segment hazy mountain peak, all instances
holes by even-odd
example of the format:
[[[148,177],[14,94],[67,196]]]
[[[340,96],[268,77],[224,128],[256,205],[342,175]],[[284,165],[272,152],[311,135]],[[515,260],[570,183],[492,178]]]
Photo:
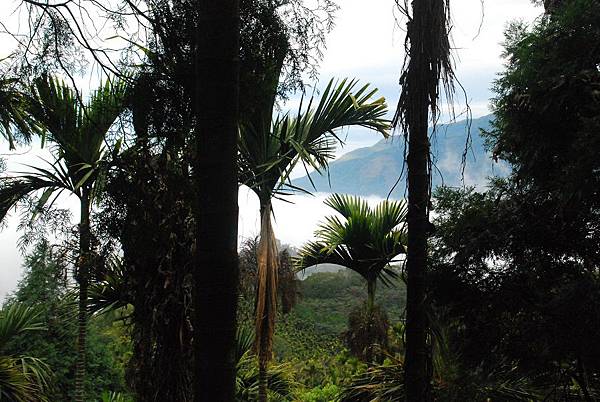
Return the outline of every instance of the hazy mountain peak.
[[[400,134],[387,139],[383,139],[371,146],[357,149],[347,153],[329,165],[330,188],[327,175],[311,174],[317,192],[336,192],[368,196],[386,197],[404,170],[404,139]],[[452,186],[463,186],[462,168],[461,164],[469,126],[472,140],[471,148],[467,154],[467,162],[465,167],[464,184],[469,185],[483,186],[488,176],[505,173],[506,168],[493,162],[485,150],[480,135],[480,129],[489,129],[492,115],[488,115],[470,121],[464,120],[453,123],[438,125],[432,139],[432,150],[436,167],[434,171],[434,187],[443,183]],[[293,185],[314,191],[308,176],[293,180]],[[401,198],[405,192],[405,177],[402,177],[392,194],[394,198]]]

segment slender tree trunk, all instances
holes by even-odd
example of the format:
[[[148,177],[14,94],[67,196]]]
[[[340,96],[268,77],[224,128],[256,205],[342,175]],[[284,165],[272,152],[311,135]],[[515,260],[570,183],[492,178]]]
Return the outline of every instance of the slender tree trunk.
[[[194,61],[196,85],[192,102],[195,113],[196,160],[195,169],[197,200],[195,207],[196,229],[196,250],[197,266],[193,273],[194,285],[194,401],[233,401],[235,397],[235,341],[239,275],[237,249],[238,199],[237,169],[239,45],[239,5],[237,0],[195,0],[198,7],[197,41]]]
[[[279,256],[271,221],[271,206],[269,197],[262,197],[261,202],[261,233],[257,258],[258,263],[256,315],[256,345],[259,361],[259,390],[258,401],[263,402],[267,401],[267,386],[268,380],[267,375],[268,363],[272,356],[272,346],[277,308],[277,281]]]
[[[82,196],[80,204],[81,208],[80,227],[80,247],[78,263],[79,298],[78,315],[78,325],[77,354],[75,376],[75,389],[74,402],[85,402],[86,355],[88,292],[90,269],[90,247],[91,243],[90,220],[90,191],[86,187],[82,192]]]
[[[371,279],[367,281],[368,298],[367,301],[367,310],[369,314],[372,314],[375,304],[376,281],[376,279]]]

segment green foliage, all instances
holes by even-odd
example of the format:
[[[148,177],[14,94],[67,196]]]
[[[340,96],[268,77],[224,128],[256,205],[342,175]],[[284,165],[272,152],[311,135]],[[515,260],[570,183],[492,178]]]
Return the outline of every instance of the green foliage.
[[[343,217],[333,216],[327,217],[315,233],[318,240],[314,242],[308,242],[299,252],[296,262],[297,268],[301,270],[323,263],[340,265],[359,273],[368,282],[379,280],[385,284],[398,276],[389,264],[399,255],[406,253],[406,231],[404,225],[406,217],[406,206],[404,202],[384,201],[374,208],[370,208],[365,200],[355,197],[344,195],[334,194],[324,202]]]
[[[349,326],[346,338],[351,351],[368,362],[380,354],[375,352],[375,348],[385,349],[387,345],[387,334],[388,320],[383,310],[375,305],[376,296],[375,291],[377,280],[388,286],[396,284],[399,276],[391,264],[398,255],[406,252],[406,229],[404,224],[406,217],[406,206],[404,202],[384,201],[374,208],[370,208],[366,201],[356,197],[334,194],[324,202],[342,216],[329,216],[315,233],[318,240],[308,243],[300,250],[295,262],[298,269],[303,270],[319,264],[336,264],[352,270],[364,278],[367,283],[367,297],[364,309],[353,311],[349,318]]]
[[[304,351],[305,347],[301,344],[294,344],[293,333],[297,331],[305,331],[311,334],[310,339],[318,337],[310,347],[318,348],[319,343],[330,346],[329,350],[341,350],[343,334],[347,331],[348,317],[353,309],[361,305],[366,293],[364,282],[359,275],[351,271],[343,270],[337,272],[316,272],[300,282],[300,290],[301,298],[290,314],[281,320],[282,330],[277,332],[281,342],[292,343],[291,351]],[[391,323],[397,323],[403,314],[405,295],[404,283],[398,280],[393,287],[381,287],[376,298],[376,303],[386,306]],[[311,355],[310,351],[302,355],[307,356]],[[284,353],[278,355],[284,357],[289,355]],[[290,333],[289,337],[284,337],[286,333]],[[276,342],[275,349],[279,350]]]
[[[368,370],[354,377],[351,384],[344,389],[340,397],[340,402],[370,402],[375,400],[396,401],[401,401],[405,399],[404,384],[404,368],[401,363],[396,362],[394,364],[380,365],[369,368]]]
[[[13,337],[7,348],[12,354],[26,349],[29,354],[42,360],[54,374],[49,384],[48,398],[52,401],[63,401],[72,399],[74,368],[76,357],[75,341],[77,332],[76,307],[69,297],[68,281],[65,276],[65,268],[59,254],[55,253],[48,243],[39,243],[25,261],[25,272],[16,292],[8,302],[30,306],[39,312],[39,318],[45,327],[45,331],[38,331]],[[87,357],[88,365],[88,376],[85,383],[87,395],[100,395],[103,390],[126,393],[127,389],[125,385],[125,366],[131,347],[127,332],[122,323],[107,317],[95,317],[90,320],[89,329]]]
[[[274,341],[274,353],[276,361],[281,362],[290,367],[297,385],[294,390],[294,400],[334,400],[333,395],[355,375],[366,370],[366,365],[350,354],[343,344],[343,334],[347,328],[347,317],[353,306],[358,304],[364,291],[364,284],[359,275],[343,271],[336,273],[317,273],[300,282],[301,298],[288,315],[279,316]],[[380,302],[387,304],[395,304],[393,311],[397,312],[396,316],[399,320],[402,304],[401,297],[396,293],[402,293],[404,287],[394,290],[390,288],[380,294]],[[242,303],[242,310],[249,309],[249,314],[240,311],[240,319],[252,324],[252,304]]]
[[[101,402],[133,402],[133,399],[128,398],[125,396],[119,393],[108,391],[104,391],[101,395]]]
[[[536,21],[531,28],[518,24],[508,29],[506,44],[507,67],[495,84],[496,98],[494,102],[496,121],[486,134],[489,146],[496,157],[508,161],[513,169],[511,176],[493,181],[488,191],[440,189],[436,196],[436,232],[432,244],[434,264],[430,278],[430,298],[450,320],[458,320],[459,328],[450,341],[460,352],[461,368],[467,372],[477,370],[506,380],[532,384],[545,400],[594,399],[600,386],[600,350],[596,341],[600,335],[600,324],[593,318],[600,314],[600,279],[598,275],[600,234],[600,183],[598,151],[600,147],[599,48],[595,45],[600,39],[600,3],[592,0],[573,0],[564,2],[549,15]]]
[[[257,400],[259,388],[259,373],[258,360],[252,349],[254,342],[254,337],[252,332],[244,327],[239,327],[236,338],[236,401],[253,401]],[[291,401],[293,391],[296,385],[294,381],[294,372],[289,364],[271,364],[267,370],[267,391],[269,396],[269,400],[276,401]]]
[[[342,345],[336,333],[328,333],[320,331],[314,316],[303,317],[297,314],[298,307],[289,314],[281,318],[275,333],[274,355],[280,360],[299,359],[308,359],[321,356],[332,355],[342,350]]]
[[[519,206],[520,200],[511,192],[499,193],[504,187],[498,184],[486,193],[447,190],[439,191],[436,197],[437,231],[433,240],[434,264],[430,278],[431,301],[445,309],[447,316],[460,322],[460,330],[451,336],[451,341],[460,351],[462,365],[473,370],[482,368],[488,372],[511,373],[527,379],[539,388],[546,389],[546,397],[560,400],[578,392],[580,380],[589,388],[597,387],[599,350],[595,341],[600,334],[600,328],[595,321],[588,318],[600,315],[600,281],[597,274],[590,272],[576,260],[554,255],[557,250],[553,244],[561,234],[545,222],[540,222],[539,214],[523,215]],[[543,226],[548,233],[531,233],[540,230]],[[584,367],[587,375],[581,376]],[[493,355],[484,351],[494,350]]]
[[[333,385],[337,387],[342,387],[349,384],[353,376],[357,375],[365,371],[368,366],[352,355],[346,350],[342,350],[336,354],[323,354],[307,359],[293,360],[290,362],[296,374],[297,381],[308,389],[320,388],[329,385]]]
[[[12,78],[2,78],[0,81],[0,131],[4,137],[8,140],[10,149],[15,149],[15,140],[22,140],[26,143],[30,142],[33,135],[41,133],[42,129],[39,123],[31,114],[31,109],[32,99],[24,90],[20,85],[19,80]]]
[[[598,95],[600,73],[597,69],[600,52],[595,45],[600,38],[600,4],[594,0],[573,0],[564,2],[564,7],[550,18],[541,19],[530,30],[523,24],[513,25],[507,33],[505,54],[509,62],[506,69],[495,83],[494,89],[497,94],[494,103],[496,118],[493,129],[487,134],[495,155],[510,162],[516,174],[522,179],[528,177],[535,178],[538,184],[557,189],[567,185],[568,189],[580,187],[594,177],[593,165],[598,163],[588,155],[598,148],[597,130],[600,111],[600,99]]]
[[[327,384],[327,385],[315,387],[307,391],[303,392],[298,395],[298,400],[304,402],[329,402],[336,401],[338,397],[340,392],[340,388],[336,385],[332,384]]]
[[[433,371],[431,389],[434,400],[454,402],[469,401],[483,402],[488,401],[514,402],[519,401],[528,402],[539,399],[539,393],[528,378],[509,365],[501,364],[492,369],[483,366],[473,369],[466,367],[462,364],[462,357],[449,342],[451,338],[447,335],[457,330],[456,326],[433,321],[431,334],[433,347]],[[400,401],[406,399],[404,384],[405,375],[404,370],[403,354],[388,356],[383,364],[373,365],[365,371],[354,376],[349,385],[345,387],[340,398],[340,402],[369,402],[378,400],[385,401]]]
[[[0,400],[6,399],[10,401],[20,402],[37,401],[47,401],[49,384],[53,374],[47,364],[39,358],[26,355],[23,353],[30,353],[31,349],[25,347],[14,351],[9,348],[10,343],[21,337],[27,337],[34,333],[45,329],[44,325],[41,320],[40,310],[23,304],[14,303],[0,310]]]
[[[384,119],[387,109],[384,98],[372,100],[376,90],[370,90],[368,84],[356,89],[357,80],[343,80],[336,84],[332,79],[323,93],[317,105],[313,109],[313,98],[309,101],[307,109],[302,111],[302,104],[296,115],[276,116],[272,124],[241,124],[239,141],[239,154],[240,182],[248,186],[257,193],[262,202],[269,198],[280,189],[297,163],[301,162],[318,170],[326,168],[329,160],[333,158],[334,147],[340,141],[335,132],[343,127],[354,126],[363,126],[381,132],[384,136],[388,136],[389,122]],[[271,108],[265,112],[270,123],[273,104]]]
[[[510,162],[514,175],[507,184],[515,202],[513,209],[525,219],[539,223],[531,226],[531,240],[538,238],[538,246],[544,246],[546,253],[554,255],[558,259],[568,256],[585,259],[588,266],[598,264],[597,248],[600,243],[600,233],[597,229],[597,212],[600,208],[600,161],[597,156],[600,145],[600,73],[597,67],[600,62],[600,51],[595,45],[600,39],[600,4],[594,0],[567,0],[548,17],[539,20],[530,28],[520,25],[513,26],[507,33],[506,45],[507,67],[495,84],[496,97],[493,104],[496,117],[493,129],[486,133],[490,147],[495,156]]]

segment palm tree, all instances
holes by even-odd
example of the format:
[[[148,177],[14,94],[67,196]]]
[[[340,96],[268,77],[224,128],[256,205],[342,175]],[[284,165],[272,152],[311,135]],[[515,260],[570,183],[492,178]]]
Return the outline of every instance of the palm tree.
[[[315,233],[318,240],[308,243],[301,249],[295,261],[299,271],[318,264],[335,264],[343,266],[361,275],[368,284],[367,310],[372,311],[374,307],[377,280],[388,283],[398,275],[389,265],[398,255],[406,253],[406,228],[405,224],[407,208],[405,203],[400,201],[383,201],[374,208],[370,208],[365,200],[353,196],[333,194],[324,202],[342,216],[343,220],[336,216],[329,216]]]
[[[15,132],[20,134],[21,138],[27,142],[31,140],[32,135],[42,133],[41,127],[32,115],[30,110],[32,101],[32,98],[18,88],[19,81],[14,78],[2,78],[0,81],[0,132],[9,142],[9,147],[11,150],[15,149]]]
[[[408,15],[408,5],[403,2],[396,3],[408,17],[406,48],[406,58],[400,79],[401,93],[393,125],[401,128],[408,142],[407,166],[408,196],[408,249],[406,267],[407,279],[406,325],[406,358],[405,363],[406,401],[417,402],[429,400],[429,380],[427,340],[427,324],[425,298],[426,289],[427,251],[428,234],[431,227],[429,220],[431,177],[430,145],[428,135],[429,112],[434,126],[437,121],[439,110],[440,87],[445,92],[450,104],[452,100],[454,76],[449,34],[451,28],[449,0],[421,0],[412,2],[412,15]]]
[[[258,275],[256,313],[256,345],[258,352],[261,376],[259,400],[266,401],[266,370],[271,354],[277,296],[278,251],[271,221],[272,199],[286,193],[281,190],[294,167],[301,161],[319,171],[326,168],[328,161],[332,158],[336,143],[341,142],[336,133],[337,129],[347,126],[361,126],[378,131],[388,137],[389,122],[383,118],[388,109],[383,98],[371,100],[377,90],[370,90],[367,84],[353,92],[358,81],[345,79],[336,85],[331,79],[315,109],[311,98],[307,109],[302,111],[302,103],[296,115],[285,114],[276,116],[272,123],[267,123],[273,114],[275,92],[270,100],[263,104],[268,110],[261,110],[253,123],[242,124],[240,128],[239,151],[240,183],[247,185],[257,194],[260,202],[261,228],[258,252]]]
[[[329,216],[316,232],[317,241],[308,242],[299,252],[296,262],[296,267],[302,270],[314,265],[325,263],[341,265],[361,275],[367,283],[367,295],[366,308],[354,309],[349,318],[349,328],[347,334],[348,345],[353,354],[369,363],[382,357],[377,351],[377,346],[386,348],[388,338],[387,334],[388,322],[385,312],[375,306],[375,293],[378,280],[390,286],[392,279],[397,278],[397,274],[390,265],[398,255],[406,253],[406,203],[398,201],[384,201],[372,209],[365,200],[353,196],[334,194],[324,202],[342,216]]]
[[[98,191],[98,186],[106,166],[105,142],[107,133],[117,118],[122,112],[127,86],[125,81],[108,81],[95,91],[86,105],[81,104],[78,93],[63,83],[47,75],[35,80],[35,101],[32,105],[32,116],[49,132],[49,139],[56,144],[56,160],[47,167],[32,167],[33,173],[23,174],[17,177],[4,177],[0,183],[0,220],[4,219],[9,210],[19,201],[36,191],[43,190],[37,206],[37,211],[46,205],[53,194],[57,197],[64,191],[75,195],[80,199],[79,246],[79,258],[77,264],[77,280],[79,284],[78,338],[75,388],[75,401],[84,401],[85,356],[87,329],[88,292],[91,264],[91,245],[90,216],[92,203]],[[119,152],[117,143],[114,152]]]
[[[0,311],[0,400],[5,400],[18,402],[39,401],[47,401],[46,392],[51,374],[49,367],[42,361],[32,356],[15,356],[5,355],[1,352],[15,336],[28,332],[44,330],[45,329],[40,319],[40,312],[36,309],[19,304],[14,304]]]

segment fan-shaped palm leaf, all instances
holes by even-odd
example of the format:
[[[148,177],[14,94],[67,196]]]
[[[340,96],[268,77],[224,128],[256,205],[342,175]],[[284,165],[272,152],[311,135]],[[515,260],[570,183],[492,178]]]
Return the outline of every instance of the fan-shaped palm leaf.
[[[526,402],[538,400],[542,400],[541,393],[531,384],[532,380],[508,367],[501,366],[490,372],[486,371],[473,372],[461,370],[456,378],[446,377],[446,373],[441,372],[434,381],[432,390],[435,400],[453,401],[481,401]],[[404,364],[396,359],[391,357],[392,363],[370,367],[367,371],[356,376],[352,379],[351,384],[344,389],[340,398],[341,402],[401,401],[406,399],[404,384]]]

